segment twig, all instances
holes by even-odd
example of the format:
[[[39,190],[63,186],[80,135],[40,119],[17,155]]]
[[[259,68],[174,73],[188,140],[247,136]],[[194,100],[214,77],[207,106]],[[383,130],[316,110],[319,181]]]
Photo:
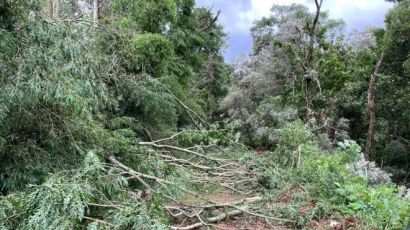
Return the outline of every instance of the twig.
[[[195,168],[197,168],[205,171],[214,170],[215,168],[210,167],[193,163],[187,160],[183,159],[176,158],[168,155],[160,154],[158,154],[162,157],[170,160],[174,162],[181,162],[179,163],[187,164]]]
[[[301,153],[302,149],[301,145],[298,145],[298,149],[297,150],[298,156],[296,166],[296,168],[299,168],[301,163]]]
[[[163,142],[169,140],[171,140],[180,135],[186,132],[185,130],[177,133],[176,133],[169,137],[161,139],[155,141],[151,141],[151,143],[156,143]]]
[[[153,141],[153,139],[149,131],[145,128],[143,128],[143,130],[149,139],[149,141]]]
[[[134,170],[126,166],[117,160],[116,160],[114,156],[112,156],[108,157],[109,160],[122,169],[126,171],[132,176],[127,179],[134,179],[132,178],[139,179],[144,178],[148,179],[153,180],[159,184],[164,187],[166,187],[166,185],[164,184],[172,185],[177,187],[183,191],[188,193],[197,197],[198,196],[196,193],[182,187],[172,182],[153,176],[141,173]],[[150,189],[153,191],[155,190]]]
[[[176,147],[177,146],[165,145],[158,144],[151,142],[140,142],[137,144],[142,145],[146,145],[158,148],[163,148],[176,150],[182,152],[184,152],[196,155],[207,159],[210,160],[217,162],[225,161],[225,159],[219,159],[204,155],[194,151],[187,149]]]
[[[232,206],[232,208],[236,208],[237,210],[241,210],[241,211],[250,215],[251,215],[262,218],[274,220],[285,222],[289,222],[293,223],[296,221],[285,219],[284,219],[273,217],[263,215],[251,212],[246,209],[243,209],[243,207],[238,207]]]
[[[220,16],[221,10],[218,10],[216,16],[212,19],[210,23],[207,27],[202,30],[205,31],[205,32],[212,28],[212,27],[216,21],[217,21],[219,16]]]
[[[250,204],[258,202],[262,200],[262,197],[249,197],[251,198],[247,198],[237,201],[228,203],[216,204],[207,205],[199,206],[189,206],[192,207],[206,209],[218,208],[229,207],[235,207],[235,205],[244,204]]]
[[[111,208],[119,209],[123,209],[127,208],[127,207],[120,205],[116,205],[104,204],[88,203],[87,204],[87,205],[92,206],[98,207]]]
[[[114,225],[108,222],[104,221],[100,219],[93,218],[91,217],[85,216],[82,218],[89,220],[97,222],[101,224],[107,225],[111,227],[112,229],[114,226]]]
[[[206,219],[206,222],[200,220],[200,222],[193,224],[188,226],[182,227],[171,226],[171,229],[176,230],[191,230],[202,226],[206,226],[208,222],[209,223],[214,223],[218,222],[227,218],[227,217],[236,216],[242,213],[242,211],[238,210],[235,210],[228,212],[212,217]]]

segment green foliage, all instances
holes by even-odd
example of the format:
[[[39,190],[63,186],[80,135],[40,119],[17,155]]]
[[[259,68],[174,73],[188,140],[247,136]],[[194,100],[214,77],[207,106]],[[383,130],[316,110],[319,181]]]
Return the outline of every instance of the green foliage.
[[[408,227],[409,221],[408,213],[410,206],[409,200],[399,197],[397,186],[390,184],[382,184],[371,186],[364,176],[357,176],[353,175],[349,166],[356,163],[359,159],[361,148],[353,141],[347,141],[338,144],[338,148],[326,153],[319,150],[314,144],[315,136],[312,141],[304,146],[308,149],[315,149],[309,154],[302,154],[301,164],[298,168],[278,167],[277,160],[267,165],[266,160],[259,166],[263,169],[264,176],[261,181],[269,194],[274,194],[275,208],[272,213],[295,221],[294,227],[307,227],[307,223],[313,220],[324,220],[328,219],[343,220],[343,217],[357,218],[356,227],[365,229],[373,227],[377,228],[398,229]],[[293,124],[293,129],[301,131],[304,127]],[[289,126],[284,129],[289,131]]]
[[[0,128],[0,175],[2,194],[24,189],[26,185],[43,183],[48,173],[73,168],[87,151],[96,147],[123,155],[134,153],[135,138],[159,137],[172,130],[176,130],[178,125],[184,126],[193,125],[184,109],[179,106],[170,91],[186,104],[203,115],[202,109],[209,109],[210,113],[217,107],[217,101],[223,94],[219,89],[222,78],[227,74],[220,54],[223,30],[214,23],[206,33],[198,26],[194,1],[127,1],[117,0],[110,3],[110,7],[101,12],[99,29],[93,29],[87,23],[51,19],[43,20],[44,2],[37,4],[21,1],[12,4],[8,1],[2,1],[3,17],[13,24],[2,25],[0,46],[2,50],[0,57],[1,73]],[[199,73],[208,57],[216,57],[215,65],[222,70],[212,71],[212,78],[208,76],[198,79]],[[71,2],[60,2],[60,9],[66,18],[70,18]],[[199,89],[210,93],[196,97],[198,91],[192,88],[199,86],[199,80],[206,82]],[[24,20],[25,10],[32,10],[33,20]],[[175,47],[182,39],[187,44],[186,50]],[[212,13],[202,9],[201,13],[212,19]],[[193,63],[190,55],[198,55],[198,62]],[[220,31],[217,37],[208,33],[213,31]],[[18,32],[13,29],[15,24],[20,26]],[[212,37],[216,43],[205,40]],[[208,103],[202,103],[198,103],[204,98]],[[171,68],[171,61],[176,68]]]
[[[229,118],[225,120],[225,127],[233,133],[236,133],[236,139],[241,142],[253,147],[273,148],[278,141],[277,133],[277,129],[297,119],[295,109],[289,106],[283,106],[280,97],[267,98],[260,102],[258,106],[254,109],[252,101],[248,106],[249,101],[246,95],[231,94],[222,102],[221,107],[225,108],[229,108],[228,112],[230,116]],[[255,111],[252,115],[251,111]]]
[[[5,188],[12,191],[19,187],[29,183],[35,184],[41,181],[43,176],[53,168],[58,170],[77,163],[77,156],[82,153],[83,143],[93,143],[94,134],[85,132],[95,125],[92,119],[92,113],[98,112],[103,106],[108,95],[105,85],[96,75],[99,64],[99,59],[85,54],[87,42],[79,43],[77,39],[83,39],[87,36],[84,27],[78,26],[74,32],[65,24],[50,27],[42,22],[31,24],[24,39],[31,44],[12,59],[14,68],[3,77],[1,86],[0,119],[2,126],[0,133],[2,142],[0,150],[0,156],[2,160],[0,177]],[[73,157],[66,157],[68,153]]]
[[[83,9],[76,9],[74,1],[59,1],[60,19],[44,14],[46,1],[2,0],[0,7],[0,229],[167,229],[167,220],[162,209],[163,195],[184,196],[182,185],[200,190],[213,190],[217,186],[190,181],[190,170],[170,164],[168,153],[141,146],[141,141],[160,139],[172,131],[183,130],[177,137],[163,142],[193,149],[204,155],[213,154],[221,158],[233,157],[246,172],[241,174],[256,175],[251,180],[262,186],[251,189],[259,192],[300,187],[302,191],[291,197],[291,205],[280,204],[279,212],[297,221],[300,228],[309,219],[340,215],[360,217],[375,227],[398,229],[408,226],[409,201],[397,197],[397,188],[391,184],[372,186],[359,172],[356,177],[349,166],[358,162],[360,147],[353,141],[345,141],[335,146],[325,137],[335,130],[337,136],[345,117],[351,120],[352,136],[358,140],[364,137],[367,115],[365,108],[368,79],[381,50],[385,50],[386,58],[376,86],[376,110],[378,121],[373,157],[385,163],[406,167],[409,114],[408,78],[409,64],[408,50],[409,1],[405,0],[395,5],[386,18],[386,30],[374,30],[366,47],[345,43],[338,31],[343,26],[341,21],[328,19],[326,12],[321,14],[315,38],[314,67],[309,73],[314,81],[314,90],[324,92],[314,95],[314,108],[324,109],[331,118],[326,120],[330,125],[312,131],[296,117],[303,113],[305,86],[297,83],[305,78],[303,67],[307,30],[306,26],[314,17],[303,5],[273,6],[271,17],[256,22],[252,30],[255,56],[233,73],[230,94],[220,107],[227,110],[230,118],[205,130],[194,130],[193,121],[182,102],[204,118],[222,119],[217,107],[228,90],[228,78],[233,69],[224,62],[222,55],[226,35],[209,9],[196,8],[194,0],[121,0],[101,1],[98,25],[87,22],[91,15],[85,11],[81,19],[76,16]],[[145,185],[115,165],[106,162],[112,156],[139,172],[168,180],[157,190],[155,180],[147,179]],[[263,146],[274,151],[259,155],[247,151],[240,141],[252,147]],[[189,158],[189,162],[218,167],[217,163]],[[324,137],[328,144],[325,152],[318,137]],[[186,158],[187,152],[172,152],[177,157]],[[306,214],[300,215],[300,209],[312,205]],[[218,145],[229,146],[229,151],[222,151]],[[149,194],[149,187],[157,191]]]
[[[7,30],[12,31],[18,26],[19,26],[27,20],[30,11],[39,10],[43,1],[20,0],[2,0],[0,3],[0,29],[4,29]]]
[[[374,92],[376,117],[377,122],[374,142],[371,151],[371,159],[384,166],[388,165],[409,172],[409,156],[408,148],[410,116],[409,79],[409,52],[410,46],[409,21],[409,0],[397,2],[385,17],[385,29],[369,28],[346,35],[342,33],[344,21],[329,19],[327,12],[321,12],[315,33],[312,65],[304,66],[307,46],[309,42],[309,31],[315,14],[304,5],[273,6],[270,15],[255,22],[251,30],[253,41],[253,53],[248,57],[239,60],[231,77],[231,87],[228,95],[222,103],[221,108],[234,120],[233,125],[240,124],[241,138],[245,143],[253,147],[262,146],[273,147],[276,141],[273,128],[279,128],[260,109],[268,98],[279,97],[282,107],[279,111],[289,107],[296,110],[299,119],[306,120],[306,75],[311,78],[313,113],[312,125],[319,128],[313,133],[324,138],[317,141],[324,147],[331,149],[337,142],[351,137],[364,147],[369,125],[369,114],[367,102],[367,93],[370,79],[383,50],[384,59],[379,71]],[[408,177],[402,175],[400,183],[408,184]]]
[[[219,100],[226,94],[226,85],[230,69],[224,62],[221,54],[224,44],[225,35],[220,25],[213,21],[213,16],[209,9],[195,7],[195,2],[191,0],[181,1],[170,0],[162,1],[139,1],[117,0],[112,2],[113,13],[118,16],[118,20],[108,22],[114,28],[121,28],[125,33],[119,37],[105,37],[102,46],[108,46],[110,53],[116,53],[113,59],[122,59],[120,63],[127,71],[133,74],[143,72],[147,73],[155,78],[167,76],[165,82],[172,82],[171,91],[187,104],[200,110],[207,111],[207,116],[211,116],[213,112],[217,109]],[[178,113],[183,124],[187,123],[183,113]],[[113,45],[112,40],[116,41]]]
[[[343,142],[338,142],[338,150],[340,159],[339,160],[342,164],[345,163],[351,163],[357,161],[359,158],[360,154],[362,150],[360,146],[354,141],[350,140],[346,140]]]
[[[133,40],[134,56],[137,68],[137,70],[141,70],[150,74],[155,77],[162,76],[166,71],[169,63],[172,59],[173,54],[173,50],[171,42],[161,35],[153,34],[144,34],[138,36]]]
[[[168,27],[170,23],[174,23],[177,19],[177,11],[178,13],[177,5],[175,0],[139,0],[135,1],[125,0],[117,0],[113,2],[112,7],[116,13],[129,17],[129,19],[135,22],[139,30],[150,33],[160,33],[165,31],[168,24]]]
[[[226,146],[233,142],[233,138],[229,131],[220,129],[219,128],[214,126],[213,129],[200,131],[191,131],[187,130],[185,131],[181,131],[183,132],[178,140],[178,144],[182,146],[205,145],[222,146]]]
[[[397,188],[393,186],[380,185],[375,187],[369,187],[365,180],[357,178],[357,179],[347,181],[341,188],[336,189],[337,199],[338,205],[336,205],[336,209],[345,215],[350,215],[359,216],[363,218],[368,219],[373,226],[378,227],[382,226],[387,229],[402,229],[409,226],[410,220],[408,215],[410,208],[410,202],[407,200],[398,198],[397,192]]]
[[[332,197],[335,191],[345,179],[349,174],[346,164],[340,161],[340,154],[336,155],[332,155],[317,155],[313,157],[306,159],[300,169],[297,173],[297,177],[301,182],[306,183],[312,183],[312,191],[316,196],[328,199]]]
[[[410,202],[407,200],[398,196],[397,187],[392,185],[381,184],[374,187],[370,186],[364,177],[357,177],[350,174],[347,165],[356,162],[360,152],[360,148],[354,141],[348,141],[341,143],[339,149],[332,153],[328,154],[313,154],[305,159],[300,169],[297,169],[293,175],[298,184],[307,184],[310,194],[319,199],[319,206],[332,207],[326,211],[328,216],[336,211],[347,216],[356,216],[365,219],[374,227],[381,227],[389,229],[401,229],[408,226],[409,221],[408,212],[410,208]]]
[[[16,48],[16,42],[14,37],[13,34],[4,29],[0,29],[0,48],[2,51],[2,53],[0,55],[1,65],[5,67],[5,66],[3,62],[10,58],[14,52]]]
[[[385,61],[386,70],[391,74],[403,75],[404,70],[403,65],[404,62],[409,59],[410,47],[410,5],[410,1],[406,0],[396,5],[386,16],[385,20],[386,26],[386,32],[384,37],[384,41],[386,56],[386,63]]]
[[[83,228],[94,229],[98,227],[105,229],[110,228],[109,221],[119,229],[166,229],[165,226],[159,223],[161,217],[155,214],[153,207],[148,207],[143,204],[124,190],[128,185],[127,180],[113,171],[107,171],[103,163],[98,158],[96,154],[89,152],[86,157],[80,169],[73,171],[61,172],[48,178],[46,182],[38,186],[34,186],[24,193],[20,193],[4,198],[0,202],[0,213],[4,218],[0,218],[0,225],[6,229],[66,229]],[[108,208],[110,203],[115,200],[120,210],[113,205],[114,209],[95,206],[93,202],[107,202]],[[97,221],[97,216],[102,216],[105,221]],[[18,213],[18,217],[11,219],[12,213]]]
[[[373,149],[374,155],[374,159],[378,162],[387,162],[388,165],[407,171],[409,167],[407,163],[410,156],[408,150],[408,141],[410,137],[409,121],[410,107],[410,98],[408,92],[410,86],[409,75],[406,71],[406,63],[408,63],[410,50],[410,1],[402,1],[394,6],[385,17],[386,30],[380,40],[382,46],[385,53],[384,60],[381,70],[381,74],[375,87],[376,113],[378,117],[378,122],[375,136],[376,142]],[[408,183],[407,177],[401,177],[404,183]],[[402,148],[402,146],[407,146],[406,148]],[[396,152],[393,155],[392,150]]]
[[[133,116],[137,118],[142,122],[155,126],[161,127],[161,125],[166,127],[175,128],[176,120],[176,102],[166,90],[160,80],[156,79],[144,74],[139,76],[138,78],[134,78],[124,77],[118,85],[118,100],[122,109],[124,114],[128,116]]]
[[[319,151],[313,139],[313,135],[312,134],[301,121],[296,121],[294,122],[285,124],[284,126],[277,131],[278,140],[274,154],[277,159],[284,165],[295,165],[298,157],[298,147],[300,146],[301,150],[302,150],[301,154],[303,158],[312,154],[316,151]]]
[[[262,119],[266,126],[273,127],[273,128],[282,127],[289,122],[292,122],[295,118],[295,112],[294,108],[286,106],[283,106],[282,102],[281,101],[282,97],[273,97],[271,98],[267,98],[262,101],[259,105],[256,110],[258,114],[262,115],[261,121]]]

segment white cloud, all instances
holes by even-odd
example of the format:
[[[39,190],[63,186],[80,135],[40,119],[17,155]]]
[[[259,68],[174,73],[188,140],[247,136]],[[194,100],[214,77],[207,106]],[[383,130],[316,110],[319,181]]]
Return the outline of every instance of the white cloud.
[[[290,5],[294,3],[297,4],[304,4],[306,3],[305,0],[251,0],[252,5],[253,7],[253,11],[256,17],[257,16],[268,16],[270,12],[271,7],[275,4],[278,5]]]
[[[329,11],[332,18],[341,18],[345,20],[347,25],[347,29],[350,30],[354,28],[360,30],[364,28],[369,25],[379,27],[383,26],[383,22],[385,13],[393,6],[392,4],[382,0],[327,0],[329,1],[324,0],[324,9]]]
[[[374,1],[376,0],[359,0],[361,1],[355,0],[332,0],[334,1],[330,1],[326,2],[325,0],[324,6],[331,11],[333,15],[343,16],[344,13],[351,11],[364,10],[369,11],[386,8],[388,9],[391,4],[385,1],[380,0]]]
[[[270,14],[270,10],[274,4],[281,5],[290,5],[294,3],[297,4],[306,4],[305,0],[250,0],[251,4],[252,7],[244,11],[238,13],[238,19],[235,24],[235,27],[241,31],[249,31],[249,29],[254,21]]]

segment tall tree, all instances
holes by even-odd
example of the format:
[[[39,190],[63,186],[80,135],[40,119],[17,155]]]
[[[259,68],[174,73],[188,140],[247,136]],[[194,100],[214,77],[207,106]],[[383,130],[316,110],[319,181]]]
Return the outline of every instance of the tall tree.
[[[307,121],[311,120],[313,117],[313,104],[312,100],[313,96],[312,81],[313,81],[311,72],[313,71],[312,65],[313,57],[314,47],[316,32],[316,27],[319,20],[320,13],[323,0],[315,0],[316,12],[316,13],[311,26],[307,25],[309,38],[309,43],[306,54],[305,63],[302,67],[304,69],[306,88],[306,98],[307,112],[306,117]]]
[[[367,101],[369,113],[369,125],[367,135],[367,139],[365,148],[364,153],[365,158],[368,159],[369,157],[372,146],[372,144],[374,137],[374,132],[376,124],[376,114],[374,110],[375,106],[374,94],[374,90],[375,86],[379,73],[380,66],[382,65],[384,56],[384,53],[382,53],[380,58],[377,63],[375,67],[374,73],[372,75],[370,79],[368,90],[368,97]]]

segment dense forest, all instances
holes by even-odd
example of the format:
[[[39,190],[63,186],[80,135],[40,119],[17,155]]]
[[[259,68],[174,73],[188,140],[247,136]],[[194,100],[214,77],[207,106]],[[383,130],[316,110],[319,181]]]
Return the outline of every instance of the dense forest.
[[[232,64],[226,63],[223,54],[228,36],[219,22],[220,11],[196,6],[195,0],[0,0],[0,229],[181,229],[408,229],[410,223],[410,0],[392,1],[392,7],[385,17],[383,29],[370,27],[353,33],[344,33],[345,21],[332,18],[323,9],[323,0],[315,0],[315,11],[303,5],[273,5],[270,16],[255,21],[251,30],[253,42],[251,54],[242,56]]]

